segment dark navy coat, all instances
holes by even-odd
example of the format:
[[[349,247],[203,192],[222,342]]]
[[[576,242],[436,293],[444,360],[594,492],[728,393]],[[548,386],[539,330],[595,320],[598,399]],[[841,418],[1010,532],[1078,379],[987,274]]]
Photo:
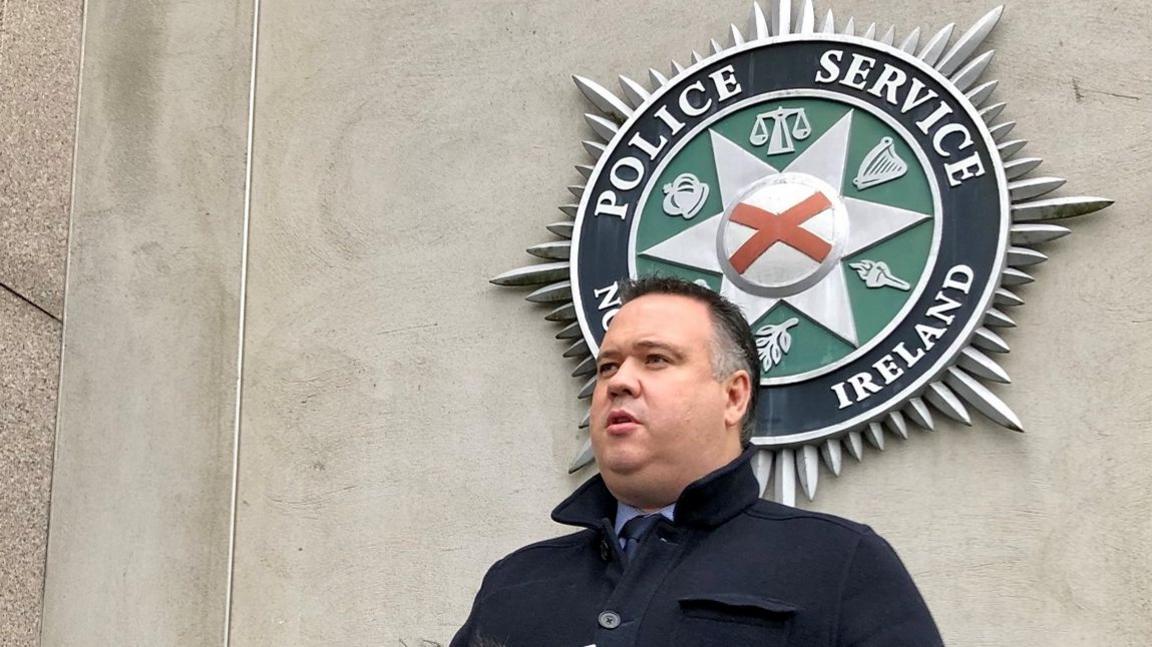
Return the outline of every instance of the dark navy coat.
[[[674,524],[663,519],[644,538],[632,560],[625,561],[613,529],[617,503],[599,476],[589,480],[551,514],[558,523],[585,527],[580,532],[530,545],[498,561],[485,577],[469,617],[450,647],[596,647],[805,646],[933,647],[942,643],[928,609],[905,568],[890,546],[868,527],[832,516],[791,508],[761,499],[750,461],[755,450],[749,450],[737,460],[687,487],[677,502]]]

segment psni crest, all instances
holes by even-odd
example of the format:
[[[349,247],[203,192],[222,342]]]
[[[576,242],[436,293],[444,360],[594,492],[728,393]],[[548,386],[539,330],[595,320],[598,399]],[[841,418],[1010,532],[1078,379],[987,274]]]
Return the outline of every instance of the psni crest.
[[[1007,311],[1024,303],[1013,289],[1033,281],[1032,267],[1048,260],[1036,247],[1071,232],[1053,221],[1098,211],[1112,202],[1093,197],[1049,197],[1065,180],[1034,174],[1042,161],[1024,154],[1025,141],[1010,138],[1014,122],[998,120],[1006,104],[994,100],[997,81],[982,78],[994,54],[981,47],[1003,13],[995,8],[955,39],[952,24],[924,38],[918,28],[897,39],[895,29],[858,28],[828,12],[818,26],[810,1],[793,14],[791,2],[776,2],[768,15],[755,3],[747,30],[732,26],[725,46],[714,40],[708,57],[693,52],[690,67],[674,63],[668,76],[652,68],[648,85],[620,76],[620,95],[589,79],[575,76],[577,86],[600,113],[585,116],[597,139],[583,142],[595,164],[577,166],[588,182],[570,189],[580,202],[560,207],[570,220],[547,225],[561,240],[531,247],[528,253],[549,260],[492,278],[499,285],[535,287],[526,299],[551,306],[545,318],[564,325],[557,336],[577,363],[572,376],[585,380],[578,397],[591,397],[598,345],[617,308],[620,281],[655,274],[680,277],[710,287],[739,305],[757,337],[763,371],[756,435],[758,477],[776,500],[793,504],[798,484],[810,499],[816,493],[821,461],[833,475],[842,473],[844,452],[859,460],[866,442],[883,451],[889,435],[908,438],[914,427],[932,431],[938,414],[970,425],[974,411],[1009,429],[1022,430],[1021,420],[987,384],[1010,381],[996,357],[1010,350],[1001,332],[1016,325]],[[593,460],[587,442],[571,464],[574,472]]]

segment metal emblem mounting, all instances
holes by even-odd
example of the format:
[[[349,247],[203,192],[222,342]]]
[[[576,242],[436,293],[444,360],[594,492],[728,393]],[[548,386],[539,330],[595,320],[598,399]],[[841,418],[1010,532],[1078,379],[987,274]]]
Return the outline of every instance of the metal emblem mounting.
[[[650,69],[650,85],[620,76],[621,94],[576,75],[576,86],[600,113],[585,116],[597,139],[583,142],[595,165],[576,166],[588,183],[570,188],[580,202],[560,207],[568,219],[546,226],[559,240],[530,247],[527,252],[548,261],[500,274],[492,283],[533,288],[526,299],[546,305],[582,384],[577,397],[590,398],[595,382],[595,353],[619,305],[619,281],[652,273],[679,276],[718,291],[741,307],[755,334],[763,371],[755,444],[762,448],[753,464],[764,491],[776,500],[794,505],[797,485],[810,500],[816,494],[821,462],[838,477],[844,451],[861,460],[865,442],[882,451],[890,434],[907,439],[913,425],[932,432],[937,414],[971,425],[973,410],[1002,426],[1021,432],[1022,422],[986,384],[1010,380],[993,356],[1010,350],[999,331],[1016,325],[1006,311],[1024,303],[1012,290],[1034,280],[1030,269],[1048,258],[1033,248],[1071,233],[1054,221],[1099,211],[1112,201],[1093,197],[1049,197],[1065,180],[1032,175],[1042,160],[1022,155],[1027,142],[1007,138],[1015,123],[997,121],[1006,104],[990,102],[998,82],[981,80],[994,52],[978,52],[1004,11],[997,6],[954,40],[952,24],[923,39],[917,28],[897,43],[893,27],[878,37],[874,24],[857,36],[854,20],[838,21],[829,10],[818,28],[811,0],[794,17],[790,0],[776,0],[768,14],[755,2],[747,31],[731,26],[726,47],[713,40],[710,56],[693,53],[689,68],[673,62],[671,75]],[[571,464],[573,472],[594,461],[587,440]]]

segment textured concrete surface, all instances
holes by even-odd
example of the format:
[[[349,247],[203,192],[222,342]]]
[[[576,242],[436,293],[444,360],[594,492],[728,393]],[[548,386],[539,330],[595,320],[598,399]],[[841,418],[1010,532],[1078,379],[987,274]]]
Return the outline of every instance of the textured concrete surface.
[[[52,453],[59,360],[60,323],[7,290],[0,289],[0,644],[9,647],[37,645],[47,534],[48,504],[52,465]]]
[[[576,388],[539,309],[485,283],[485,278],[528,261],[520,249],[548,238],[542,226],[561,218],[553,205],[570,201],[564,185],[577,183],[585,104],[568,80],[574,71],[608,83],[620,72],[643,79],[647,67],[682,59],[746,15],[747,2],[719,2],[703,16],[699,3],[598,3],[594,6],[516,2],[357,5],[316,12],[309,2],[279,2],[264,6],[259,61],[256,164],[233,629],[234,645],[444,643],[463,619],[485,568],[513,547],[562,530],[546,521],[549,508],[589,474],[567,477],[565,467],[578,446]],[[1000,389],[1028,422],[1032,435],[1018,436],[985,422],[900,444],[824,486],[815,507],[862,519],[890,537],[915,573],[951,645],[1144,644],[1151,641],[1148,518],[1150,405],[1137,394],[1149,378],[1148,295],[1128,289],[1145,278],[1151,226],[1139,216],[1149,198],[1148,153],[1130,134],[1148,131],[1149,78],[1134,62],[1148,42],[1146,7],[1058,3],[1012,6],[995,40],[1002,99],[1050,173],[1072,177],[1070,191],[1110,195],[1122,202],[1106,216],[1076,224],[1078,235],[1050,246],[1054,259],[1029,289],[1008,366],[1020,385]],[[837,15],[927,27],[975,20],[989,7],[972,1],[932,7],[915,2],[836,2]]]
[[[0,232],[0,282],[60,319],[63,308],[64,278],[73,150],[82,0],[7,0],[0,4]]]
[[[82,4],[81,0],[58,1],[10,0],[0,3],[0,646],[29,647],[38,643],[46,549],[60,341],[65,262]]]
[[[220,0],[209,2],[90,2],[88,9],[63,348],[56,464],[53,484],[42,645],[207,645],[222,640],[226,605],[235,397],[239,279],[242,246],[251,2]]]

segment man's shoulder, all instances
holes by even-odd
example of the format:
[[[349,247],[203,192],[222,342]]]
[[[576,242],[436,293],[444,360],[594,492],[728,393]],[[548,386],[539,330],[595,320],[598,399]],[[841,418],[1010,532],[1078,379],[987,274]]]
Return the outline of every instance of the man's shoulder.
[[[595,540],[597,533],[590,529],[583,529],[575,532],[535,542],[524,546],[507,555],[504,559],[509,560],[530,558],[534,555],[559,550],[569,550],[575,547],[582,547]]]
[[[595,544],[598,536],[594,530],[585,529],[576,532],[535,542],[524,546],[510,553],[495,563],[490,569],[492,573],[515,571],[542,567],[547,568],[556,564],[556,560],[582,551]]]
[[[860,539],[875,536],[874,531],[867,525],[834,515],[791,507],[767,500],[760,499],[746,509],[744,514],[763,523],[780,524],[792,532],[816,532],[826,535],[830,533],[838,536],[847,541],[856,541]]]

